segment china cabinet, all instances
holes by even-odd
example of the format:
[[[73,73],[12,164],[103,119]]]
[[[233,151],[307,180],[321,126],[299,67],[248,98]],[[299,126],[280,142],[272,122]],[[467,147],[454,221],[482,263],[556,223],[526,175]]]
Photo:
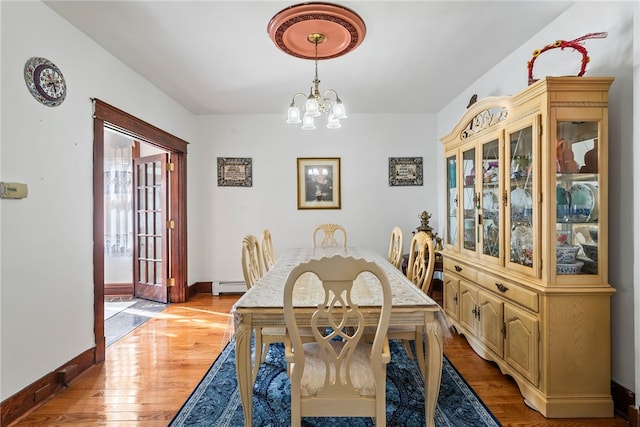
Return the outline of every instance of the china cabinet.
[[[614,79],[594,77],[547,77],[536,82],[515,96],[491,97],[470,106],[451,132],[441,139],[445,150],[447,220],[444,241],[444,311],[455,330],[464,336],[481,357],[494,361],[504,373],[514,378],[527,404],[547,417],[613,417],[613,404],[610,392],[610,299],[614,290],[608,283],[607,260],[608,90]]]

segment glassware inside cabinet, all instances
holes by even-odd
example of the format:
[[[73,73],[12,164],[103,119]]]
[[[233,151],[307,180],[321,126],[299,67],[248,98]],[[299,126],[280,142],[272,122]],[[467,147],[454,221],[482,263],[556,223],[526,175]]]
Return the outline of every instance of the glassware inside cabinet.
[[[598,213],[599,191],[598,154],[598,121],[584,122],[557,122],[556,157],[556,271],[557,275],[576,274],[598,274],[598,234],[599,230]]]
[[[475,251],[476,247],[477,234],[475,218],[476,210],[479,203],[478,197],[475,190],[476,186],[475,148],[463,151],[462,162],[462,167],[464,183],[462,195],[463,199],[462,203],[463,213],[463,247],[468,250]]]
[[[450,245],[457,245],[458,241],[458,196],[457,163],[456,156],[454,155],[447,158],[447,220],[447,225],[448,229],[446,235],[446,242]]]
[[[500,250],[499,244],[500,226],[500,219],[499,215],[500,203],[499,185],[500,177],[499,169],[500,161],[500,148],[498,140],[494,140],[482,145],[482,198],[481,202],[482,210],[482,228],[483,232],[482,237],[483,245],[482,250],[483,254],[498,258]]]
[[[510,262],[533,268],[534,253],[533,222],[534,213],[532,196],[533,178],[532,157],[533,151],[532,128],[530,126],[510,134],[509,139],[510,169],[509,189],[511,234],[510,239]]]

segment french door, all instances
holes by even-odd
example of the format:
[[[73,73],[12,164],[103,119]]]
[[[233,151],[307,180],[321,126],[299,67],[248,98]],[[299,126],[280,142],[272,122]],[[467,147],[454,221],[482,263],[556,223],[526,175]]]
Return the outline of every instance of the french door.
[[[168,293],[167,289],[169,274],[169,251],[167,243],[168,226],[167,219],[167,174],[168,154],[159,154],[134,159],[133,183],[135,195],[134,200],[134,236],[133,267],[134,295],[138,297],[164,303],[168,303]]]

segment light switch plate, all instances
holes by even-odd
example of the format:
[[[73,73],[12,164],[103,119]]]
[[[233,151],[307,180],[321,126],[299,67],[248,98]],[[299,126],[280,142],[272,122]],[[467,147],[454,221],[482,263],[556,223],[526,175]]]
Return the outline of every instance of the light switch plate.
[[[12,183],[0,182],[0,198],[17,199],[26,198],[28,194],[28,189],[27,184],[19,183]]]

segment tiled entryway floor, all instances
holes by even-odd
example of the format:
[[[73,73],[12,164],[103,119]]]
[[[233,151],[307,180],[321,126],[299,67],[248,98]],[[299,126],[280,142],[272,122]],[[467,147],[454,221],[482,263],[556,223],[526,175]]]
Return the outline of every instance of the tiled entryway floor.
[[[126,335],[165,309],[169,305],[152,301],[130,297],[105,297],[105,330],[106,346],[110,345]]]

